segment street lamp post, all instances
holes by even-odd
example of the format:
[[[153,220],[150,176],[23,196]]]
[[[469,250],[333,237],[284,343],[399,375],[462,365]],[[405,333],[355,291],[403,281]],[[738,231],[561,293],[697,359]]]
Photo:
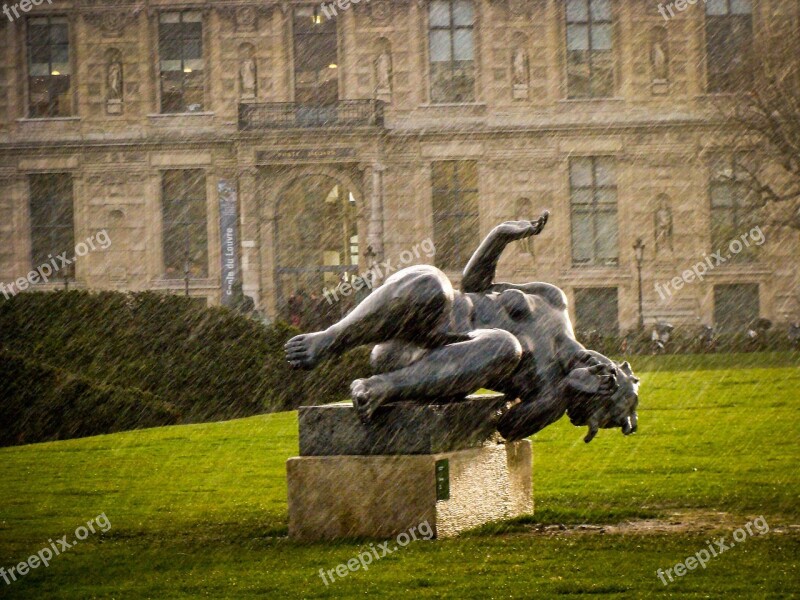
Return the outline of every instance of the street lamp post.
[[[190,292],[190,254],[189,249],[187,243],[187,248],[185,256],[184,269],[185,296],[189,298]]]
[[[639,330],[643,330],[644,326],[643,313],[643,301],[642,278],[642,266],[645,246],[641,238],[638,238],[633,246],[637,268],[638,278],[638,324]]]

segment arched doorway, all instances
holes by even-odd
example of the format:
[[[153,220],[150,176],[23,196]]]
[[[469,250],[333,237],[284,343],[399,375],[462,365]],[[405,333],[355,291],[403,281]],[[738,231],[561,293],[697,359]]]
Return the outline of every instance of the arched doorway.
[[[359,251],[358,216],[355,192],[345,184],[327,175],[306,175],[294,179],[278,197],[276,216],[276,287],[278,307],[282,317],[292,324],[307,330],[323,328],[337,320],[359,300],[354,291],[347,295],[341,292],[340,284],[351,281],[358,271]]]

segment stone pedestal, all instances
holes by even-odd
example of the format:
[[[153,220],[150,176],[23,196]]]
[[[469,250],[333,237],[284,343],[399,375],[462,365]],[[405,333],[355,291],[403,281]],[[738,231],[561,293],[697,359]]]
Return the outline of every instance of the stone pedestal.
[[[653,95],[664,95],[669,93],[669,84],[668,80],[660,79],[652,79],[651,89]]]
[[[123,110],[123,104],[121,100],[115,99],[111,99],[106,101],[107,114],[112,115],[117,115],[122,114]]]
[[[448,537],[490,521],[532,513],[532,451],[530,441],[502,444],[494,429],[497,415],[506,406],[503,396],[484,396],[448,404],[428,404],[402,403],[384,408],[369,427],[361,424],[351,403],[300,408],[300,456],[287,460],[290,538],[307,541],[357,537],[388,538],[427,522],[437,538]]]

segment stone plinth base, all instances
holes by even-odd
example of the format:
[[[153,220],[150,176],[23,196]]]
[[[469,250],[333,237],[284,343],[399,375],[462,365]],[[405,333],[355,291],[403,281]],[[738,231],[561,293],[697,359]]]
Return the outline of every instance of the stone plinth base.
[[[528,439],[508,444],[488,444],[481,447],[432,454],[368,456],[302,456],[287,460],[289,512],[289,534],[292,539],[311,541],[358,537],[387,538],[395,536],[427,521],[438,538],[448,537],[490,521],[512,517],[532,512],[532,448]]]

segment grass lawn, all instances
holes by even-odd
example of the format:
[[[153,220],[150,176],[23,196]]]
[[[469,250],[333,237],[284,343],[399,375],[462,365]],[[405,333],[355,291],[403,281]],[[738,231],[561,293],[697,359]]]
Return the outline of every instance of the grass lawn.
[[[0,578],[0,598],[241,598],[402,597],[493,598],[569,597],[593,594],[626,597],[716,598],[734,594],[744,598],[800,597],[800,412],[800,365],[795,355],[760,355],[644,358],[631,360],[642,378],[638,434],[625,438],[617,431],[602,431],[589,446],[581,442],[585,432],[564,420],[533,437],[535,516],[486,527],[453,540],[415,542],[326,587],[318,573],[356,556],[370,543],[296,544],[287,539],[285,459],[298,453],[296,413],[280,413],[221,423],[160,428],[85,439],[0,449],[0,567],[10,568],[66,533],[72,541],[76,527],[105,512],[112,529],[92,536],[9,586]],[[755,535],[665,587],[655,575],[707,546],[707,541],[724,535],[730,543],[733,531],[762,514],[771,531]]]

